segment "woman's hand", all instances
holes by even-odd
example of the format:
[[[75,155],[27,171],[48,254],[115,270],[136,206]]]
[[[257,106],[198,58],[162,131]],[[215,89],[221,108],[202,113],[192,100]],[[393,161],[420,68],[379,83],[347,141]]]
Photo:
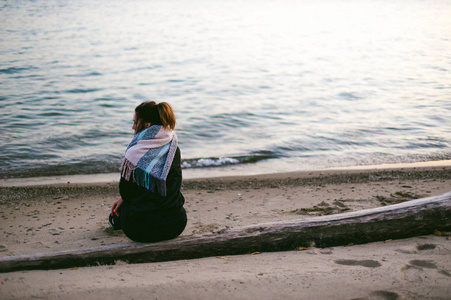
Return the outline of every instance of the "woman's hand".
[[[119,199],[114,202],[111,209],[111,216],[113,216],[113,214],[114,214],[119,217],[119,213],[118,210],[122,204],[123,202],[123,200],[120,196]]]

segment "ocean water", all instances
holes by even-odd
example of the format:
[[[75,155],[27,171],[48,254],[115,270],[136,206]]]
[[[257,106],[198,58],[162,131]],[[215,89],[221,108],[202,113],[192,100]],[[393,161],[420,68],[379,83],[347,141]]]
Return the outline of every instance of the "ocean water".
[[[184,168],[228,170],[237,169],[292,171],[367,164],[412,162],[451,159],[451,1],[437,0],[172,0],[114,0],[44,1],[6,0],[0,3],[0,178],[52,175],[117,172],[124,151],[133,134],[131,127],[134,106],[146,100],[167,101],[174,107],[177,118],[177,129]]]

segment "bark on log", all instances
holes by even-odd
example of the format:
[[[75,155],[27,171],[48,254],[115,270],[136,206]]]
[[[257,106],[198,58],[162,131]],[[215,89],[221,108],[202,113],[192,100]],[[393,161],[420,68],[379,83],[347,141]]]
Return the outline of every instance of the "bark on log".
[[[424,198],[393,205],[340,214],[309,218],[302,220],[295,220],[260,224],[229,230],[224,232],[199,236],[192,236],[180,237],[173,240],[151,244],[135,243],[122,244],[31,255],[0,257],[0,272],[8,272],[20,270],[68,268],[97,265],[112,264],[119,260],[134,263],[156,262],[185,259],[190,259],[213,256],[248,254],[256,251],[267,252],[293,250],[299,247],[310,247],[313,243],[317,247],[326,247],[344,245],[351,243],[357,244],[431,234],[436,230],[445,231],[451,229],[451,192],[439,196]]]

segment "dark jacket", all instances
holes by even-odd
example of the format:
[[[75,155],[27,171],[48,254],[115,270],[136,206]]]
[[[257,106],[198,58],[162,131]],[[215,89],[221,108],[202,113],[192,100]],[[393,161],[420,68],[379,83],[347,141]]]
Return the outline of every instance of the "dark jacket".
[[[185,200],[181,192],[182,177],[180,148],[177,148],[166,182],[167,190],[166,196],[162,196],[156,192],[152,192],[143,187],[141,187],[134,183],[121,178],[119,185],[120,194],[124,202],[128,202],[130,205],[130,210],[139,213],[147,213],[158,216],[175,213],[180,212],[184,204]]]

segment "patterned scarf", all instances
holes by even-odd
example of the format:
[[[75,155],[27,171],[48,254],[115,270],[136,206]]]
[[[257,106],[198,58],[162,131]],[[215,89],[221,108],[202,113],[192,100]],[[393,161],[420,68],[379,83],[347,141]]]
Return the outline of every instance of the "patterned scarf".
[[[166,196],[166,179],[172,164],[178,144],[177,137],[174,131],[164,128],[160,125],[154,125],[143,130],[135,135],[126,150],[124,158],[121,167],[121,177],[128,181],[132,179],[134,183],[153,192],[158,192],[161,196]]]

